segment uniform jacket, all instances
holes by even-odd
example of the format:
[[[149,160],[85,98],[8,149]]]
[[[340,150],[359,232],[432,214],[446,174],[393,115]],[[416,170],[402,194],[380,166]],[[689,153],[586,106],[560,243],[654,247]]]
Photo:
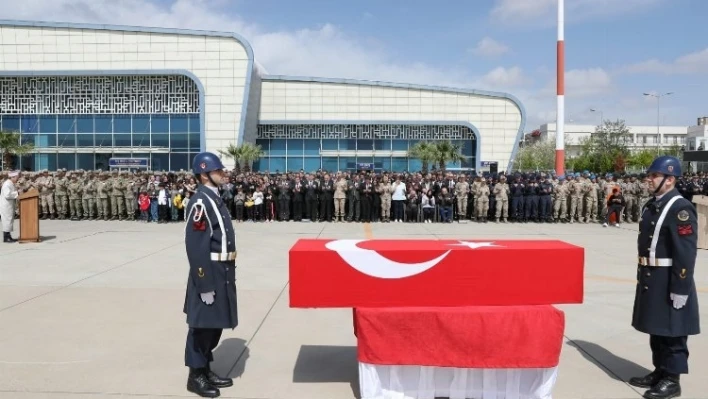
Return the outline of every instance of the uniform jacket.
[[[697,253],[697,217],[695,209],[691,203],[680,195],[677,189],[673,189],[657,201],[654,196],[644,205],[639,223],[637,281],[632,322],[632,326],[639,331],[649,334],[664,336],[685,336],[700,334],[698,301],[694,278],[694,270]],[[674,309],[670,293],[689,296],[686,305],[680,309]],[[643,258],[649,258],[647,263]]]
[[[189,326],[193,328],[234,328],[238,325],[235,277],[235,233],[227,207],[219,195],[206,186],[200,185],[188,203],[185,231],[185,244],[189,265],[189,271],[184,308]],[[207,305],[201,300],[200,293],[216,292],[213,305]]]

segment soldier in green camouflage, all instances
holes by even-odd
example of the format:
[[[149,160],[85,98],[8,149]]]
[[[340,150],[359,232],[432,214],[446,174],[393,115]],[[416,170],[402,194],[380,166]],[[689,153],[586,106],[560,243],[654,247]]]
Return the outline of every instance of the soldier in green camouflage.
[[[93,172],[88,172],[84,178],[82,182],[82,195],[83,215],[83,219],[86,220],[95,219],[96,217],[95,209],[96,189],[96,183],[93,177]]]
[[[111,186],[112,188],[110,193],[111,203],[111,213],[112,215],[111,220],[123,220],[123,215],[125,211],[123,190],[125,186],[125,181],[118,175],[118,171],[116,170],[112,171]]]
[[[63,169],[57,172],[57,176],[55,180],[55,203],[59,220],[67,219],[68,203],[68,192],[67,190],[68,180],[66,177],[66,171],[67,170]]]
[[[108,220],[109,218],[109,194],[108,194],[111,190],[111,182],[107,180],[108,175],[104,172],[99,172],[99,179],[96,183],[97,207],[97,216],[99,219]]]
[[[82,191],[82,184],[78,178],[78,173],[69,173],[69,182],[67,186],[69,198],[70,217],[72,221],[77,221],[81,219],[82,199],[81,193]]]

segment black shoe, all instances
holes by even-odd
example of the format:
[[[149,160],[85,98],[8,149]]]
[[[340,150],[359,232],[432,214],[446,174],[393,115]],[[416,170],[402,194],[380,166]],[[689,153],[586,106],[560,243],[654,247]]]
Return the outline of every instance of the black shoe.
[[[668,377],[670,378],[663,378],[655,385],[650,389],[644,393],[643,397],[647,399],[669,399],[681,396],[681,389],[679,381],[676,379]]]
[[[222,378],[217,375],[211,370],[207,370],[207,376],[209,383],[215,387],[220,388],[231,387],[233,384],[233,380],[229,378]]]
[[[8,232],[4,232],[3,237],[3,242],[6,243],[13,243],[17,241],[17,240],[12,238],[10,233]]]
[[[646,388],[650,388],[657,384],[663,377],[663,373],[659,370],[655,370],[647,375],[643,377],[632,377],[628,382],[629,384],[637,387]]]
[[[220,392],[219,389],[212,385],[209,381],[205,369],[190,369],[187,385],[187,390],[202,397],[215,398],[220,396]]]

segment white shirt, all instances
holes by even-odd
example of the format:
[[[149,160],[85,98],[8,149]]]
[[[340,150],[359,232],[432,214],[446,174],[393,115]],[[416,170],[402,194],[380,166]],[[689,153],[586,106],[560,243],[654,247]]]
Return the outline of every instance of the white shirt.
[[[401,182],[398,183],[400,184],[393,183],[394,191],[393,195],[392,196],[392,200],[405,200],[406,198],[405,194],[406,192],[406,187],[405,183]]]
[[[158,200],[158,205],[168,205],[167,195],[167,191],[166,189],[162,189],[159,191]]]
[[[257,191],[253,193],[254,205],[259,205],[263,203],[264,197],[262,192],[258,191]]]

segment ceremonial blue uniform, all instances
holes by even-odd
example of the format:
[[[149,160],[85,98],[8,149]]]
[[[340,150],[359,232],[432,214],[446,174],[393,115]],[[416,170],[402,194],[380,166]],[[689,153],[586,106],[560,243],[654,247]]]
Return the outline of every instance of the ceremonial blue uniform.
[[[644,394],[644,398],[657,399],[678,397],[681,393],[679,375],[688,373],[688,357],[687,336],[700,334],[698,298],[694,278],[694,271],[697,254],[697,216],[693,204],[680,195],[678,189],[674,188],[661,196],[652,198],[643,206],[639,222],[637,282],[632,319],[632,325],[636,330],[650,335],[650,345],[654,370],[650,375],[630,379],[630,384],[651,389]],[[659,157],[647,172],[661,173],[667,176],[680,176],[680,162],[673,157]]]
[[[183,308],[189,328],[185,349],[185,365],[191,369],[186,389],[204,397],[216,397],[220,395],[218,388],[232,386],[232,379],[218,377],[210,368],[210,362],[214,361],[212,352],[218,345],[224,328],[235,328],[238,324],[238,317],[235,278],[236,256],[235,233],[228,208],[216,189],[205,185],[200,185],[195,194],[191,196],[185,218],[185,246],[189,264],[186,294]],[[193,167],[195,174],[208,173],[224,168],[219,159],[213,153],[200,153],[195,158]],[[211,175],[207,175],[209,180],[216,185]]]
[[[185,242],[190,267],[184,309],[187,316],[187,323],[192,328],[201,328],[216,329],[235,328],[238,324],[235,278],[235,261],[236,255],[235,234],[230,215],[224,201],[209,187],[201,185],[190,199],[187,212]],[[200,298],[200,293],[216,292],[213,304],[206,306]]]

